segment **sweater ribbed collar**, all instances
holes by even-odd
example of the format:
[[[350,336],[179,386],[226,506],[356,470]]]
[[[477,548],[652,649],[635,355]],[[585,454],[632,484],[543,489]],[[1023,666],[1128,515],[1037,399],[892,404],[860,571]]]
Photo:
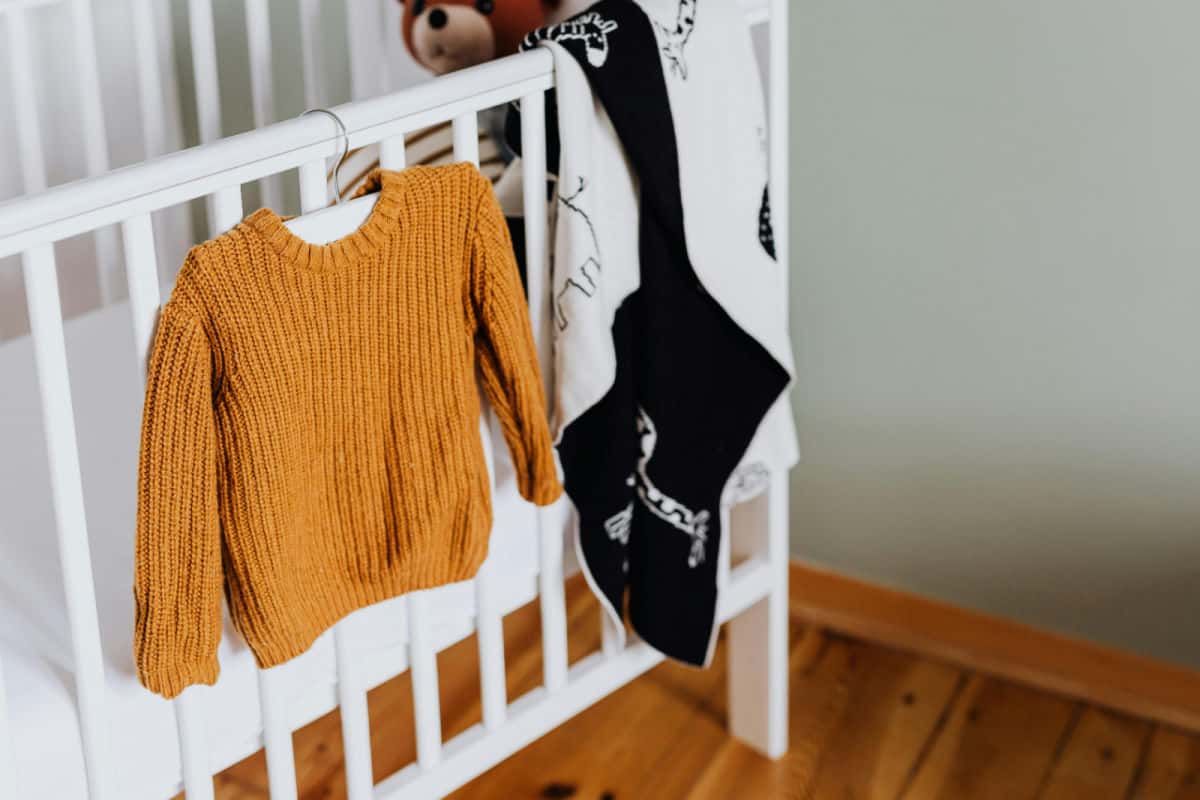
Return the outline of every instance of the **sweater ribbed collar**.
[[[288,229],[285,223],[288,219],[267,208],[257,210],[245,219],[245,224],[261,236],[267,244],[286,264],[313,271],[328,271],[350,267],[374,256],[389,237],[398,230],[405,173],[376,169],[369,174],[355,196],[378,191],[379,197],[367,218],[360,227],[346,236],[326,244],[316,244],[305,241]]]

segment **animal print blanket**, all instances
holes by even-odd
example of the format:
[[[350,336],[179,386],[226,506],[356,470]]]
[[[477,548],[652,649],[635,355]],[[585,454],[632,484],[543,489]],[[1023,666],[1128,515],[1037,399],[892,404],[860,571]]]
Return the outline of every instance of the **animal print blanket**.
[[[793,369],[785,319],[783,266],[775,262],[769,213],[762,92],[744,18],[733,0],[603,0],[572,19],[531,33],[524,47],[547,46],[556,58],[558,163],[552,275],[555,342],[554,421],[567,492],[579,513],[577,549],[593,589],[618,624],[627,591],[631,625],[644,640],[669,656],[698,666],[709,663],[715,639],[718,571],[731,504],[764,488],[766,475],[796,462],[795,437],[784,394]]]

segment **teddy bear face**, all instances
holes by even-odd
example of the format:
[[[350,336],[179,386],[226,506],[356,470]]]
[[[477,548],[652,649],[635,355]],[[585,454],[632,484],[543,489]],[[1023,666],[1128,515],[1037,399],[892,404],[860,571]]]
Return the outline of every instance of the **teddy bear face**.
[[[525,34],[545,24],[547,0],[406,0],[403,4],[402,31],[405,43],[416,60],[436,74],[443,74],[516,52]]]

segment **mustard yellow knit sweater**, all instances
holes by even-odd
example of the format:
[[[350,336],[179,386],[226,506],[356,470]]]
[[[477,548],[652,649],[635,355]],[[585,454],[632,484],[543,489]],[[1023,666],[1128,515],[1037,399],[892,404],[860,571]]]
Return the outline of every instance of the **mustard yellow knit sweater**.
[[[135,655],[139,678],[148,689],[170,698],[191,684],[216,681],[224,591],[233,617],[263,668],[299,655],[335,621],[357,608],[403,593],[470,578],[486,556],[491,519],[488,482],[479,433],[477,370],[511,451],[522,496],[543,505],[560,495],[537,360],[510,239],[489,182],[468,164],[375,173],[367,189],[381,189],[377,204],[362,228],[330,245],[310,245],[291,233],[273,211],[260,209],[228,233],[192,249],[160,318],[151,360],[142,430],[135,574]]]

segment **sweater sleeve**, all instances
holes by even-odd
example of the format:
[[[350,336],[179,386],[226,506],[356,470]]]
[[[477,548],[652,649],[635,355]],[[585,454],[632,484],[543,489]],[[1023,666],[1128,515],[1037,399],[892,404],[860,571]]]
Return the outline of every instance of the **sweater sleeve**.
[[[478,321],[477,348],[483,386],[499,420],[515,466],[519,491],[524,498],[539,505],[549,505],[561,495],[562,487],[558,478],[549,429],[543,385],[526,302],[508,229],[490,185],[484,182],[477,211],[472,246],[472,296]]]
[[[135,613],[134,655],[139,679],[150,690],[170,699],[193,683],[215,684],[218,673],[217,647],[221,636],[223,579],[217,502],[216,451],[213,400],[213,359],[205,331],[193,313],[168,303],[161,313],[150,362],[141,435],[134,577]]]

